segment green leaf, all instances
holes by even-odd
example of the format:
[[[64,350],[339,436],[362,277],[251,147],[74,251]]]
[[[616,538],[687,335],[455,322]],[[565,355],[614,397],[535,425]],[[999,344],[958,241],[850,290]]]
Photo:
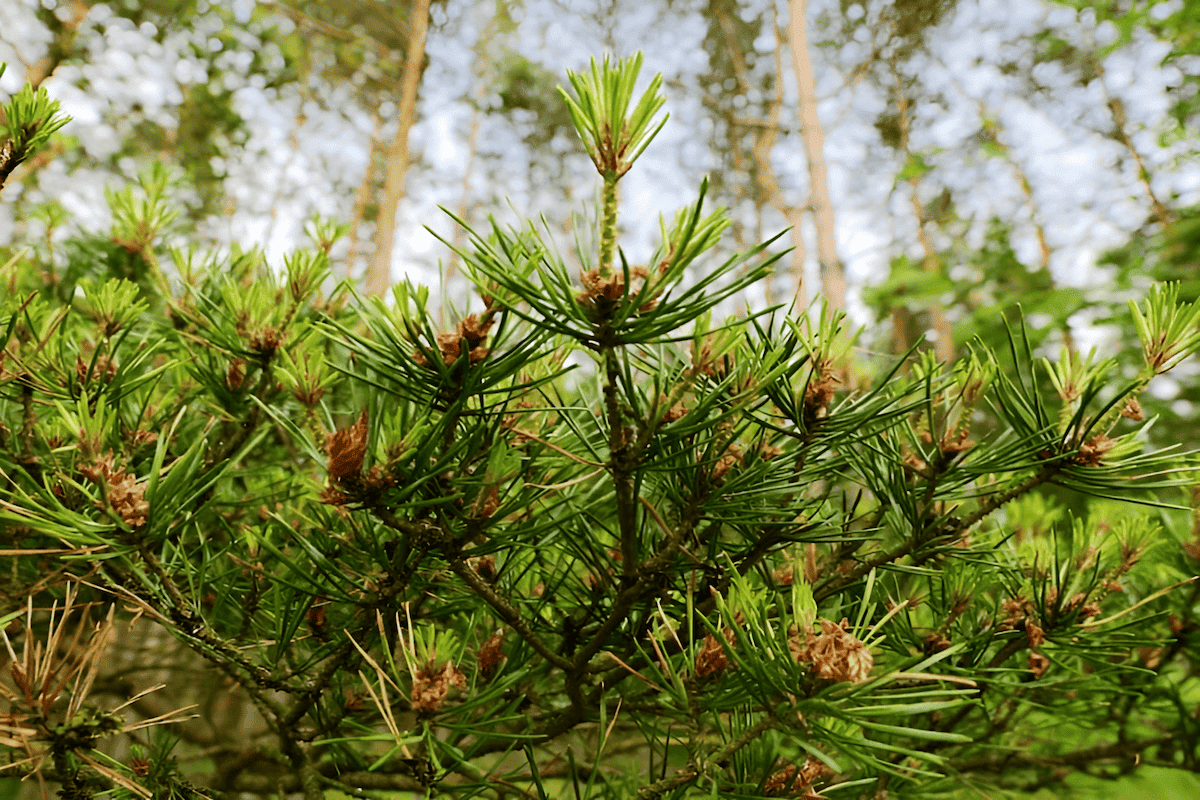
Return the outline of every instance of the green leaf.
[[[923,156],[919,153],[910,153],[908,160],[897,176],[897,181],[908,181],[920,178],[932,171],[932,167],[926,163]]]

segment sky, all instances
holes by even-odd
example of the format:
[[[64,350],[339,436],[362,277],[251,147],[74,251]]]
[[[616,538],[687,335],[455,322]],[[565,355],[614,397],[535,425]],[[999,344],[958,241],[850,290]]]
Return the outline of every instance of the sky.
[[[1176,69],[1159,67],[1168,45],[1144,38],[1106,58],[1103,79],[1082,87],[1056,64],[1038,65],[1034,75],[1044,89],[1036,98],[998,67],[1002,60],[1028,58],[1027,38],[1049,26],[1079,45],[1108,42],[1115,33],[1069,8],[1032,0],[963,0],[930,36],[929,58],[907,65],[941,101],[915,107],[912,145],[935,169],[922,184],[929,200],[945,186],[953,190],[960,215],[982,221],[970,231],[976,245],[991,216],[1013,221],[1018,256],[1031,265],[1040,258],[1032,221],[1042,224],[1053,251],[1051,271],[1062,285],[1095,285],[1104,278],[1094,265],[1104,250],[1122,244],[1146,217],[1148,202],[1130,159],[1109,135],[1105,92],[1122,99],[1135,126],[1134,140],[1154,175],[1155,191],[1184,205],[1200,201],[1200,171],[1193,160],[1173,165],[1188,143],[1163,148],[1157,139],[1167,106],[1166,88],[1182,79]],[[302,225],[313,213],[348,218],[366,163],[374,120],[348,93],[326,92],[323,105],[294,91],[274,92],[242,74],[251,56],[246,51],[223,54],[224,77],[250,130],[249,145],[226,164],[228,205],[202,232],[217,244],[263,245],[273,264],[302,241]],[[513,47],[561,76],[613,42],[646,52],[643,84],[655,71],[664,73],[670,123],[622,184],[623,244],[633,263],[649,257],[660,216],[693,201],[699,180],[718,163],[707,149],[704,114],[693,77],[707,65],[703,21],[684,7],[634,4],[609,18],[592,2],[538,0],[517,9]],[[74,119],[66,128],[99,166],[68,167],[65,158],[44,168],[24,201],[56,197],[83,226],[99,230],[108,224],[103,190],[120,182],[103,162],[118,152],[135,113],[172,127],[185,85],[204,77],[203,63],[187,47],[215,34],[216,17],[200,15],[195,33],[155,42],[153,26],[134,27],[97,4],[85,23],[88,63],[65,65],[44,85]],[[841,51],[813,50],[840,249],[852,288],[881,281],[896,253],[921,256],[907,187],[895,185],[898,157],[881,149],[873,122],[889,101],[871,81],[850,80],[849,68],[869,50],[863,42],[849,42]],[[435,18],[411,148],[421,156],[400,213],[393,274],[432,284],[448,251],[424,226],[449,239],[453,226],[437,207],[460,204],[474,99],[479,100],[477,48],[491,21],[491,4],[447,0],[445,25]],[[475,216],[489,211],[512,223],[556,199],[540,187],[516,131],[486,119],[482,148],[504,155],[498,175],[471,175],[468,186],[487,201]],[[0,0],[5,7],[0,56],[10,67],[0,81],[0,98],[20,87],[24,65],[41,57],[50,38],[33,14],[35,0]],[[799,137],[785,136],[771,155],[790,202],[800,203],[807,190],[807,170]],[[1010,163],[983,156],[975,142],[983,112],[999,121],[1002,140],[1030,180],[1036,209],[1027,202]],[[577,179],[574,200],[591,201],[598,181],[578,151],[563,159]],[[0,197],[0,243],[16,235],[13,191]],[[785,68],[783,125],[797,126],[795,78]],[[837,8],[817,0],[810,6],[810,37],[821,33],[811,22]],[[815,234],[806,222],[810,282],[816,279]],[[116,172],[132,177],[142,165],[130,158],[117,161]],[[782,229],[785,220],[767,214],[766,234]],[[250,0],[235,0],[232,10],[244,20]],[[864,321],[868,312],[857,302],[851,309]],[[383,118],[395,112],[387,104],[376,110]]]

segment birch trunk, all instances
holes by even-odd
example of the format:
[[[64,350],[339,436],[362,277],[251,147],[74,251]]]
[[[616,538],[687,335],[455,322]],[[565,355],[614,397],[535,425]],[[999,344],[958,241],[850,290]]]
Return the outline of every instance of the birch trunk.
[[[771,157],[779,133],[782,104],[783,41],[779,34],[777,19],[772,18],[772,26],[776,35],[775,61],[776,71],[776,92],[768,107],[767,117],[753,133],[754,141],[750,154],[754,162],[753,176],[755,195],[754,201],[760,215],[764,204],[773,207],[784,216],[790,229],[789,234],[793,250],[790,255],[790,267],[795,283],[795,299],[797,308],[804,308],[808,306],[807,288],[805,282],[806,245],[801,232],[801,222],[807,205],[791,205],[787,203]],[[748,96],[752,89],[743,52],[737,37],[734,22],[723,5],[714,4],[714,11],[717,15],[740,89],[744,96]],[[767,303],[773,305],[775,300],[770,281],[765,284]],[[738,168],[742,151],[740,144],[734,148],[734,168]]]
[[[405,194],[406,175],[410,164],[409,132],[415,122],[417,94],[424,58],[429,15],[430,0],[413,0],[411,18],[411,34],[407,49],[398,110],[399,122],[395,138],[389,152],[382,198],[380,204],[375,241],[375,249],[368,267],[365,283],[365,294],[382,297],[391,286],[391,265],[398,207]]]
[[[985,121],[984,130],[989,139],[1004,155],[1011,167],[1029,207],[1030,222],[1034,228],[1040,254],[1039,268],[1051,276],[1049,285],[1052,290],[1057,287],[1050,270],[1052,253],[1038,212],[1038,208],[1031,184],[1024,170],[1007,144],[1000,139],[999,134],[998,123],[991,122],[986,109],[981,102],[979,106],[981,119]],[[1064,344],[1072,355],[1078,355],[1072,331],[1069,323],[1065,318],[1060,329]]]
[[[1152,219],[1164,228],[1176,220],[1176,215],[1159,198],[1152,187],[1150,172],[1135,145],[1128,131],[1129,125],[1123,102],[1108,91],[1106,83],[1106,74],[1102,61],[1093,53],[1091,61],[1114,122],[1113,136],[1129,153],[1137,169],[1138,178],[1146,193],[1151,205]]]
[[[941,272],[941,265],[927,227],[928,215],[925,206],[920,200],[918,189],[921,179],[915,174],[908,178],[911,194],[911,200],[917,223],[918,236],[923,252],[923,268],[929,272]],[[951,326],[944,310],[935,299],[929,307],[930,323],[936,337],[934,351],[939,361],[947,363],[954,359],[955,351]],[[910,124],[909,102],[904,90],[899,72],[893,59],[890,64],[895,86],[895,97],[897,105],[900,146],[905,166],[910,163],[911,155],[909,140]],[[894,323],[899,319],[893,314]]]
[[[470,192],[470,181],[473,173],[475,160],[477,155],[478,135],[480,127],[481,110],[477,105],[473,112],[468,142],[468,152],[462,180],[460,200],[455,214],[461,219],[466,220],[469,208]],[[447,261],[443,283],[444,291],[448,292],[452,278],[455,274],[460,260],[459,252],[466,242],[466,229],[457,224],[454,226],[450,252]]]
[[[831,311],[845,309],[846,284],[843,266],[837,254],[834,213],[829,193],[826,161],[824,153],[824,136],[818,113],[815,76],[808,47],[806,16],[807,0],[789,0],[789,16],[788,31],[791,54],[799,90],[798,110],[810,177],[810,193],[809,204],[812,210],[816,229],[817,256],[820,267],[823,296]]]
[[[362,181],[355,194],[355,202],[351,217],[348,235],[349,245],[345,265],[347,277],[352,277],[358,258],[361,227],[376,178],[375,162],[377,156],[382,149],[379,136],[382,120],[377,113],[374,117],[374,125],[371,137],[367,163]]]

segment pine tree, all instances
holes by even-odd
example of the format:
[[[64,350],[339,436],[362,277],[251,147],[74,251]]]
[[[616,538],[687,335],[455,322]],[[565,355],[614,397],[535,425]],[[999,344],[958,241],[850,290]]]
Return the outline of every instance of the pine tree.
[[[629,264],[617,243],[619,182],[665,122],[657,78],[637,97],[638,56],[571,75],[567,108],[604,185],[598,224],[565,249],[537,226],[469,231],[460,262],[478,292],[476,309],[439,330],[425,288],[402,282],[386,304],[329,279],[329,252],[345,227],[316,220],[311,243],[273,271],[256,251],[209,255],[161,246],[171,178],[159,169],[111,200],[118,211],[111,241],[137,260],[137,281],[103,274],[85,249],[74,253],[72,292],[58,292],[53,263],[17,253],[0,270],[0,531],[4,531],[6,672],[0,680],[0,776],[33,779],[70,797],[326,796],[326,791],[425,790],[432,797],[953,797],[960,787],[1032,787],[1058,782],[1072,771],[1115,777],[1146,763],[1196,770],[1197,718],[1189,676],[1196,663],[1199,539],[1190,455],[1148,448],[1138,395],[1200,347],[1200,304],[1179,303],[1173,285],[1159,285],[1133,310],[1143,358],[1135,375],[1100,357],[1039,358],[1022,326],[1007,330],[1002,351],[979,345],[951,364],[917,348],[897,359],[857,350],[843,314],[783,308],[715,321],[726,302],[773,270],[769,241],[718,264],[706,259],[728,222],[699,198],[662,227],[661,246],[646,265]],[[61,120],[41,91],[6,106],[6,153],[24,159]],[[230,725],[218,719],[232,696],[248,703]]]

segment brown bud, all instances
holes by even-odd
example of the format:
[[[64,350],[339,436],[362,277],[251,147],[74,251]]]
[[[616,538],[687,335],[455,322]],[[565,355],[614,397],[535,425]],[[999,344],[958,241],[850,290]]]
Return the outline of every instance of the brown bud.
[[[412,705],[414,710],[419,712],[436,713],[444,707],[450,688],[465,689],[467,685],[466,678],[451,662],[447,661],[441,670],[437,669],[431,664],[420,670],[413,676],[412,693]]]
[[[702,679],[718,677],[731,667],[730,663],[724,649],[721,644],[712,634],[708,634],[703,641],[701,649],[697,655],[695,663],[695,677]],[[736,636],[733,630],[727,627],[723,632],[723,636],[728,646],[732,648],[735,644]]]
[[[1107,452],[1115,445],[1114,441],[1104,434],[1097,434],[1080,445],[1079,449],[1074,459],[1075,463],[1082,466],[1098,466]]]
[[[239,358],[235,358],[231,362],[227,370],[226,379],[226,384],[228,388],[235,391],[241,388],[245,378],[245,362]]]
[[[356,475],[361,471],[367,448],[367,435],[368,427],[367,413],[365,409],[353,425],[326,436],[326,449],[328,457],[327,469],[332,483],[351,475]]]
[[[1026,634],[1030,647],[1037,647],[1045,643],[1045,631],[1031,620],[1027,620],[1025,626]]]
[[[480,647],[477,658],[477,663],[479,674],[485,681],[491,679],[501,664],[508,657],[502,652],[503,636],[498,632],[492,636]]]
[[[1120,412],[1122,416],[1134,421],[1142,421],[1145,417],[1144,412],[1140,403],[1136,397],[1127,398]]]
[[[807,633],[807,646],[797,653],[793,647],[793,655],[798,662],[811,662],[811,670],[820,678],[837,682],[846,681],[860,683],[866,680],[874,664],[872,655],[863,642],[848,632],[849,622],[845,619],[839,624],[823,618],[819,623],[822,630],[820,634]]]
[[[1049,659],[1041,653],[1035,652],[1031,652],[1027,660],[1027,667],[1035,678],[1040,678],[1048,669],[1050,665]]]

